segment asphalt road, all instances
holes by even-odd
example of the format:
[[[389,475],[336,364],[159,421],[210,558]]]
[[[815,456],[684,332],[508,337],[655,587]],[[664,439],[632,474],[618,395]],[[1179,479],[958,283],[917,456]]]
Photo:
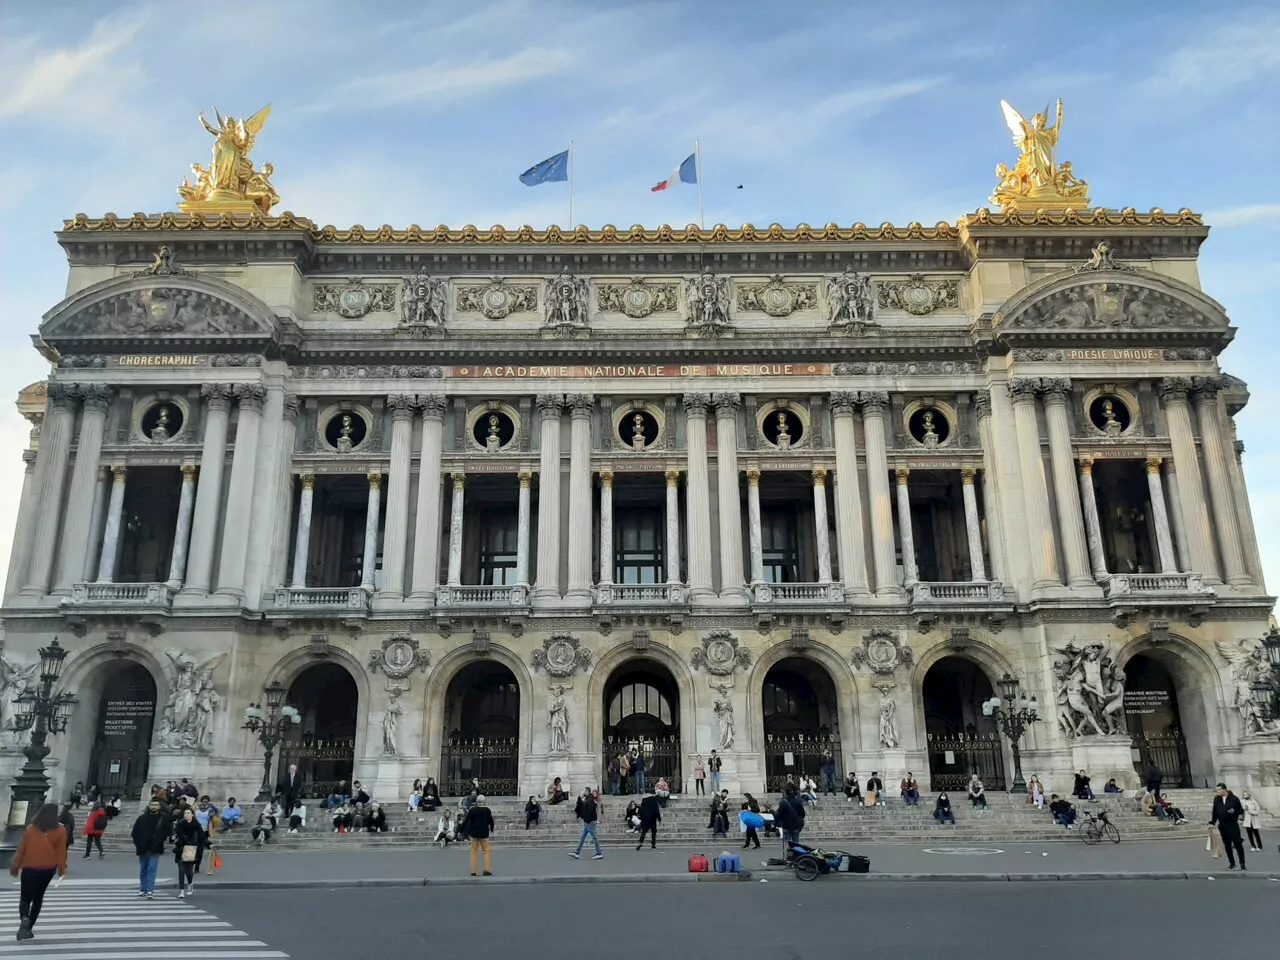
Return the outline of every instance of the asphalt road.
[[[871,956],[881,960],[954,960],[958,957],[981,957],[985,960],[1074,960],[1091,955],[1156,957],[1167,960],[1273,956],[1280,935],[1280,882],[1198,881],[1167,882],[913,883],[862,884],[821,879],[807,885],[793,881],[729,884],[625,884],[366,889],[331,891],[202,891],[200,906],[291,957],[356,957],[434,955],[500,960],[518,956],[720,956],[743,960],[828,960],[833,957]]]

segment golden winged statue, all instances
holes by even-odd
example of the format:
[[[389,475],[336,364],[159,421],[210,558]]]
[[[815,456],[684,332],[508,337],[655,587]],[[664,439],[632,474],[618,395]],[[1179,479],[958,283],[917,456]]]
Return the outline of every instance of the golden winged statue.
[[[1055,155],[1063,114],[1063,105],[1061,99],[1057,100],[1054,126],[1048,126],[1049,107],[1042,113],[1034,113],[1029,122],[1004,99],[1000,103],[1004,118],[1020,154],[1012,171],[1004,162],[996,166],[997,185],[990,199],[1005,212],[1022,209],[1045,209],[1059,211],[1070,208],[1081,209],[1088,207],[1088,184],[1074,176],[1070,162],[1058,164]]]
[[[207,169],[196,162],[190,166],[196,182],[185,178],[177,190],[182,200],[178,207],[183,213],[248,214],[258,211],[265,216],[280,199],[270,181],[274,167],[266,162],[260,170],[255,169],[249,155],[271,109],[270,103],[252,116],[244,119],[222,115],[215,109],[216,126],[209,123],[202,110],[198,116],[202,125],[214,138],[211,161]]]

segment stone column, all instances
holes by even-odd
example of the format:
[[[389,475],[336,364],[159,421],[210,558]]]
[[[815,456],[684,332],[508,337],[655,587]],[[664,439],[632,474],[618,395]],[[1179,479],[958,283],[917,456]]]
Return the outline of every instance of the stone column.
[[[517,562],[516,571],[516,581],[519,586],[529,587],[529,562],[531,523],[531,490],[532,472],[522,470],[518,474]]]
[[[569,501],[570,518],[568,540],[568,584],[565,597],[577,606],[589,606],[591,601],[592,537],[591,419],[594,407],[594,396],[586,394],[574,394],[567,398],[571,414]]]
[[[680,471],[668,468],[665,472],[666,488],[666,570],[668,584],[677,584],[681,583],[680,558],[680,527],[678,485]]]
[[[976,471],[972,469],[961,469],[962,488],[972,580],[976,582],[987,580],[986,574],[982,540],[981,522],[978,509],[975,486]]]
[[[49,407],[42,430],[35,471],[39,508],[33,539],[30,563],[21,595],[31,597],[42,597],[48,592],[56,544],[60,527],[61,511],[74,418],[73,399],[76,391],[67,385],[54,382],[47,386]]]
[[[895,596],[898,592],[894,555],[893,510],[890,496],[884,428],[884,411],[888,403],[888,393],[881,391],[863,391],[860,395],[863,413],[871,521],[875,585],[876,594],[880,596]]]
[[[451,473],[452,490],[449,537],[449,549],[447,561],[447,584],[451,587],[461,586],[461,571],[463,544],[464,505],[465,485],[465,474],[460,472]]]
[[[615,556],[614,550],[612,493],[613,473],[608,470],[602,470],[599,475],[600,479],[599,549],[600,565],[599,583],[609,585],[613,583]]]
[[[711,566],[709,479],[706,438],[706,420],[711,397],[707,394],[694,393],[683,395],[683,404],[686,414],[686,453],[687,457],[686,510],[687,557],[690,601],[694,603],[705,600],[714,595]]]
[[[413,418],[417,402],[416,397],[401,394],[388,397],[388,404],[392,414],[390,465],[388,477],[382,587],[383,599],[399,600],[404,596],[412,441]]]
[[[206,399],[203,441],[187,571],[183,593],[208,593],[211,585],[213,559],[217,536],[230,409],[231,386],[226,384],[206,384],[201,387],[202,396]]]
[[[561,598],[559,583],[560,551],[560,479],[561,457],[561,424],[564,399],[561,395],[539,395],[536,399],[541,421],[540,444],[538,536],[538,549],[535,586],[532,595],[534,605],[553,603]]]
[[[812,471],[815,522],[818,577],[820,583],[830,583],[832,578],[826,492],[825,482],[827,473],[825,469],[817,468]]]
[[[308,568],[315,475],[307,473],[300,476],[301,489],[299,500],[291,586],[295,588],[305,588]]]
[[[1034,587],[1062,586],[1057,567],[1056,549],[1049,510],[1047,486],[1044,474],[1036,414],[1035,398],[1041,383],[1037,378],[1015,378],[1008,382],[1007,387],[1013,407],[1023,493],[1028,529],[1029,548]]]
[[[746,470],[748,489],[748,520],[751,579],[752,586],[764,582],[762,547],[761,512],[759,490],[760,474],[759,468],[751,467]]]
[[[1245,566],[1239,522],[1233,498],[1228,455],[1222,437],[1222,427],[1218,415],[1218,393],[1221,379],[1214,377],[1195,378],[1194,400],[1209,483],[1211,503],[1225,579],[1228,584],[1236,586],[1252,584],[1252,580]]]
[[[1164,462],[1164,485],[1166,493],[1166,513],[1170,520],[1175,542],[1175,547],[1179,571],[1187,571],[1191,569],[1188,550],[1187,535],[1180,506],[1181,501],[1175,465],[1172,459],[1166,458]]]
[[[101,583],[110,583],[113,579],[118,548],[127,473],[126,466],[114,466],[112,469],[113,479],[99,564],[97,581]]]
[[[914,543],[908,486],[909,470],[900,468],[896,470],[897,509],[905,587],[910,587],[918,581],[918,573],[914,551]]]
[[[179,506],[169,574],[167,583],[169,587],[176,590],[182,586],[186,574],[187,557],[195,499],[197,467],[192,464],[185,464],[180,467],[182,478]]]
[[[990,391],[979,391],[974,398],[978,416],[980,441],[983,452],[982,478],[983,482],[983,503],[988,531],[988,538],[993,580],[1007,581],[1004,532],[1004,520],[1002,513],[992,420],[992,404]]]
[[[441,466],[443,439],[443,426],[447,405],[444,395],[429,394],[418,396],[423,418],[422,443],[419,467],[419,476],[410,599],[428,604],[433,603],[438,578],[441,507]]]
[[[1160,474],[1162,457],[1147,457],[1146,465],[1151,508],[1155,525],[1161,572],[1166,573],[1178,572]]]
[[[1190,572],[1195,572],[1213,580],[1219,579],[1213,547],[1212,533],[1191,421],[1188,395],[1191,385],[1190,378],[1172,377],[1162,379],[1158,384],[1170,437],[1174,464],[1178,474],[1179,512],[1182,516],[1182,524],[1185,531]]]
[[[1079,587],[1092,584],[1080,502],[1072,452],[1067,406],[1071,383],[1068,378],[1045,378],[1042,383],[1057,507],[1068,586]]]
[[[1256,527],[1253,518],[1243,471],[1242,457],[1245,450],[1244,443],[1236,438],[1234,420],[1224,412],[1222,421],[1231,439],[1231,455],[1228,460],[1231,470],[1232,487],[1234,492],[1245,554],[1246,564],[1252,578],[1259,588],[1265,592],[1265,579],[1258,548]]]
[[[381,502],[382,475],[377,471],[367,474],[369,490],[363,553],[361,588],[371,593],[376,590],[375,576],[377,560],[378,536]],[[454,499],[458,498],[456,486]]]
[[[218,595],[236,599],[242,597],[252,505],[254,497],[254,481],[259,432],[266,389],[260,384],[237,384],[234,391],[238,399],[239,415],[233,451],[231,475],[223,526],[222,542],[216,591]]]
[[[88,583],[96,578],[100,557],[101,539],[107,500],[109,493],[111,473],[110,468],[100,466],[96,472],[96,478],[93,496],[93,507],[90,520],[90,533],[85,565],[81,580]]]
[[[65,594],[70,592],[71,585],[81,579],[87,561],[91,531],[90,521],[94,502],[93,497],[98,478],[106,418],[113,391],[105,384],[80,384],[76,389],[83,402],[76,454],[62,527],[58,569],[54,589],[54,593]]]
[[[9,567],[5,586],[4,599],[7,605],[22,586],[29,565],[32,534],[38,515],[39,492],[34,481],[37,453],[35,449],[23,450],[24,476],[18,507],[18,512]],[[100,528],[102,496],[104,487],[100,477],[95,499],[96,503],[95,512],[99,516],[94,528]],[[85,580],[92,578],[93,571],[86,571]]]
[[[290,537],[292,530],[294,484],[293,461],[296,445],[298,419],[301,406],[296,395],[285,393],[282,398],[281,446],[278,452],[279,464],[276,478],[277,500],[274,539],[272,547],[269,577],[264,586],[269,597],[273,588],[290,585],[290,566],[293,558],[294,544]]]
[[[851,600],[869,594],[864,549],[864,532],[857,461],[854,413],[858,398],[855,392],[839,391],[831,393],[830,402],[833,416],[836,463],[836,478],[835,499],[840,569],[847,596]]]
[[[717,461],[718,484],[721,597],[737,601],[745,601],[741,527],[741,505],[737,461],[737,412],[741,401],[736,393],[718,393],[713,397],[716,409]]]
[[[1083,457],[1078,460],[1079,472],[1079,486],[1087,538],[1093,573],[1096,578],[1104,578],[1108,574],[1092,475],[1092,470],[1094,461],[1092,457]]]

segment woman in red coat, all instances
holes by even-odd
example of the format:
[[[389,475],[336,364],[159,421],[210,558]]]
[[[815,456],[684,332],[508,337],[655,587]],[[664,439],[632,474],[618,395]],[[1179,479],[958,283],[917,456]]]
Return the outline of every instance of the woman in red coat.
[[[84,831],[86,838],[86,846],[83,858],[89,859],[92,849],[96,843],[100,860],[105,856],[101,840],[102,836],[105,831],[109,817],[100,801],[94,805],[85,822]]]

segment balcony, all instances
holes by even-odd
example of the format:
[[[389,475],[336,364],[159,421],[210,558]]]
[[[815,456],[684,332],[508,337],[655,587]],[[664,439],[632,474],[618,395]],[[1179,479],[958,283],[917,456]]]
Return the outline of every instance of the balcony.
[[[911,604],[969,605],[974,604],[999,603],[1004,601],[1004,585],[998,581],[978,581],[974,582],[918,582],[909,587]]]
[[[62,606],[88,612],[108,611],[117,609],[167,611],[171,606],[175,589],[166,583],[107,583],[86,582],[73,585],[71,595],[62,601]]]
[[[278,611],[288,611],[319,615],[336,615],[340,616],[365,615],[369,609],[369,594],[361,587],[292,587],[276,589],[273,607]]]
[[[595,589],[595,601],[598,606],[615,608],[656,607],[663,607],[675,604],[683,604],[687,602],[686,587],[679,583],[663,583],[659,584],[600,584]]]
[[[844,588],[840,582],[819,583],[761,583],[751,584],[752,603],[756,605],[805,606],[836,604],[844,604]]]
[[[526,607],[528,603],[528,588],[523,585],[442,585],[437,588],[436,601],[438,607],[481,609],[508,609],[514,607]]]
[[[1164,573],[1160,574],[1142,574],[1112,575],[1103,581],[1104,593],[1108,599],[1124,598],[1132,600],[1154,599],[1161,600],[1170,599],[1181,600],[1210,598],[1216,595],[1213,589],[1205,586],[1201,574],[1191,573]]]

